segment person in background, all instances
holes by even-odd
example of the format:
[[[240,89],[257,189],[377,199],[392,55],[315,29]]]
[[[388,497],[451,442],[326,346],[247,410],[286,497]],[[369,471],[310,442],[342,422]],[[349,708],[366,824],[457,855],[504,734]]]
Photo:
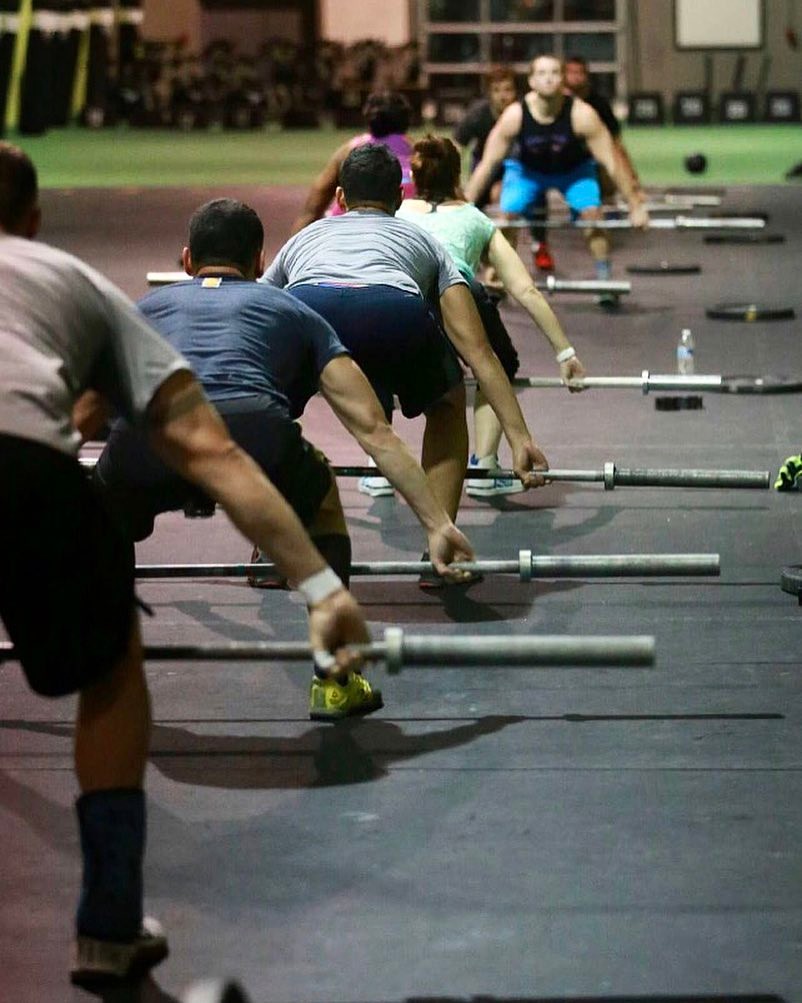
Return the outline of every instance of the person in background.
[[[474,276],[482,260],[489,262],[502,285],[526,311],[550,343],[560,368],[560,375],[572,392],[578,389],[570,383],[584,378],[585,370],[550,306],[535,286],[517,253],[494,223],[477,208],[466,201],[460,189],[460,155],[452,140],[429,135],[415,144],[411,164],[418,195],[403,202],[396,216],[415,223],[441,242],[469,284],[490,343],[511,381],[517,371],[518,357],[495,304]],[[481,389],[477,387],[474,411],[474,451],[469,460],[469,469],[497,469],[501,427]],[[489,497],[517,492],[522,489],[518,479],[496,478],[469,478],[466,482],[466,492],[473,497]]]
[[[367,127],[367,131],[342,144],[333,154],[310,188],[301,212],[292,225],[291,234],[295,234],[306,226],[326,215],[341,215],[342,211],[335,199],[340,168],[350,152],[357,147],[367,144],[383,144],[397,157],[402,169],[402,184],[405,196],[415,193],[409,165],[413,143],[407,135],[410,123],[411,108],[403,95],[392,91],[381,91],[369,94],[362,111]]]
[[[642,194],[616,156],[611,136],[594,109],[580,99],[564,94],[562,61],[554,55],[541,55],[533,61],[529,78],[530,90],[521,101],[509,106],[501,116],[488,138],[483,158],[470,180],[465,194],[470,201],[479,196],[500,164],[504,163],[500,211],[510,216],[530,217],[549,188],[563,193],[573,216],[586,224],[584,235],[594,263],[597,279],[608,280],[611,276],[610,244],[604,230],[592,225],[603,217],[596,163],[602,163],[628,202],[632,226],[646,229],[649,221]],[[618,302],[604,297],[599,300],[602,306],[614,306]]]

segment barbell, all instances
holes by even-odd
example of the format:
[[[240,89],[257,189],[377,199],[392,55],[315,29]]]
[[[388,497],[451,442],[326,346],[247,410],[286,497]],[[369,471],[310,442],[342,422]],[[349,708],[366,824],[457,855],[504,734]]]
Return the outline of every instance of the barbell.
[[[648,229],[681,230],[740,230],[751,231],[765,229],[767,220],[757,217],[694,217],[678,215],[674,217],[659,217],[650,219]],[[625,230],[636,229],[628,218],[586,219],[539,219],[535,220],[517,219],[508,222],[493,216],[493,221],[501,228],[529,228],[534,225],[550,229],[596,229]]]
[[[699,469],[619,468],[610,460],[600,469],[551,469],[542,472],[546,481],[583,482],[603,482],[606,491],[618,487],[672,487],[738,489],[768,489],[770,485],[770,473],[766,471],[753,471],[714,469]],[[516,471],[501,468],[485,469],[471,467],[466,472],[466,479],[488,479],[492,478],[517,479]],[[365,466],[334,466],[333,471],[336,476],[350,477],[377,476],[377,468]]]
[[[643,370],[640,376],[588,376],[571,382],[571,385],[584,389],[640,389],[644,395],[654,391],[701,391],[724,392],[723,377],[715,374],[701,375],[653,374],[648,370]],[[528,377],[515,377],[511,382],[514,387],[539,388],[563,388],[568,384],[559,377],[532,376]],[[476,381],[466,380],[466,384],[475,384]]]
[[[537,579],[687,576],[720,576],[720,556],[716,554],[661,554],[535,555],[528,549],[521,549],[516,559],[479,560],[472,562],[455,562],[451,567],[482,575],[517,575],[522,583]],[[160,564],[136,565],[135,574],[137,579],[266,577],[277,574],[276,566],[266,563],[241,564]],[[432,564],[428,561],[396,561],[352,562],[350,575],[375,577],[417,575],[432,572]]]
[[[611,490],[618,486],[639,487],[676,487],[742,489],[767,489],[770,485],[770,473],[765,471],[724,470],[718,469],[677,469],[619,468],[611,461],[607,461],[601,469],[586,470],[580,469],[552,469],[542,472],[545,479],[549,481],[582,482],[603,482],[606,490]],[[377,468],[363,465],[333,465],[331,469],[337,477],[348,477],[377,476]],[[513,470],[468,468],[464,476],[470,479],[505,478],[518,478]],[[86,468],[93,468],[97,463],[97,457],[81,457],[79,463]]]
[[[585,294],[599,294],[607,292],[619,295],[631,293],[631,283],[627,281],[603,280],[569,280],[557,279],[553,276],[548,276],[545,280],[537,283],[537,288],[552,294],[566,292]],[[148,286],[162,286],[180,282],[191,281],[192,277],[181,271],[150,271],[145,274]]]
[[[400,627],[385,628],[382,641],[352,646],[369,662],[383,662],[389,674],[397,674],[404,667],[481,667],[624,666],[652,666],[655,660],[655,638],[649,635],[512,635],[407,635]],[[315,653],[307,642],[267,641],[155,645],[145,645],[144,656],[147,661],[219,662],[224,661],[313,661]],[[0,642],[0,663],[17,659],[11,642]]]

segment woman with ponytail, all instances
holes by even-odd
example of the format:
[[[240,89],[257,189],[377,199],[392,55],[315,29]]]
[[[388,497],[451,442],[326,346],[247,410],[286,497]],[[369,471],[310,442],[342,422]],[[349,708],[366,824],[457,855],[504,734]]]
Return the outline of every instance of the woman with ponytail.
[[[414,144],[411,162],[412,175],[418,195],[404,200],[397,215],[420,226],[440,241],[470,285],[489,340],[509,379],[515,377],[519,364],[518,356],[494,302],[474,276],[481,262],[492,266],[503,287],[527,312],[554,349],[562,378],[572,393],[581,388],[570,386],[570,382],[584,378],[585,370],[546,299],[537,289],[518,254],[491,220],[465,198],[460,186],[461,161],[456,145],[448,138],[429,135]],[[501,436],[501,427],[478,386],[474,414],[474,450],[469,464],[479,469],[498,469],[497,452]],[[466,492],[476,498],[513,493],[522,489],[516,480],[475,478],[466,481]]]

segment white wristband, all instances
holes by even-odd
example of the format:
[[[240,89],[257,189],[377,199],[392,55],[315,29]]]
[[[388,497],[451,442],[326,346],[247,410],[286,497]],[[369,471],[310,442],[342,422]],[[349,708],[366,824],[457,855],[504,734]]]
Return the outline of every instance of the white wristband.
[[[310,607],[323,601],[344,587],[342,581],[330,567],[326,568],[310,576],[297,585],[297,589]]]
[[[576,356],[576,350],[571,346],[570,346],[557,353],[555,357],[557,362],[561,364]]]

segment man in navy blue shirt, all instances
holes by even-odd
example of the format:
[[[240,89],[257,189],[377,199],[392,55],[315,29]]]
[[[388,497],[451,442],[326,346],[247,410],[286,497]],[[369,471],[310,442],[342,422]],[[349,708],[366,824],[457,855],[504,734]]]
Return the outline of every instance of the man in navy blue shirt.
[[[310,398],[319,389],[343,424],[407,500],[426,531],[431,559],[436,571],[451,580],[462,581],[466,574],[447,567],[453,561],[472,560],[472,548],[435,496],[420,465],[390,427],[374,391],[327,321],[287,292],[254,281],[264,270],[263,227],[254,210],[232,199],[217,199],[197,209],[190,222],[189,245],[183,252],[184,267],[194,280],[163,288],[144,298],[138,306],[151,323],[187,360],[226,423],[233,440],[255,459],[294,509],[319,549],[345,583],[350,575],[351,546],[335,480],[325,458],[302,435],[296,419]],[[136,541],[150,534],[156,514],[205,501],[189,483],[173,474],[150,450],[143,436],[122,420],[115,424],[94,473],[130,534]],[[329,677],[313,679],[310,706],[312,718],[329,720],[380,708],[381,698],[358,673],[351,673],[344,685]]]

